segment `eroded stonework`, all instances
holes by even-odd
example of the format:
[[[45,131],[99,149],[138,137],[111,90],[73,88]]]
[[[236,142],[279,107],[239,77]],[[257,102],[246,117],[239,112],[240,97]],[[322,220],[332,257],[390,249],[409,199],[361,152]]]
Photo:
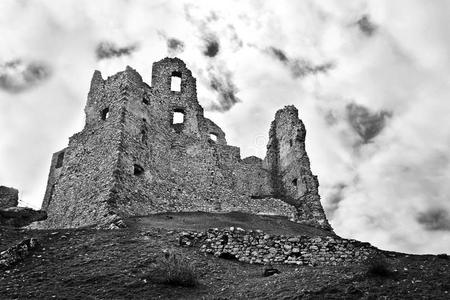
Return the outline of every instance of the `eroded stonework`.
[[[15,207],[18,205],[18,190],[16,189],[4,186],[0,186],[0,208],[4,208]]]
[[[241,159],[239,147],[227,145],[224,132],[212,121],[204,117],[203,110],[197,101],[196,81],[183,61],[177,58],[166,58],[153,64],[151,86],[147,85],[136,71],[129,68],[104,80],[98,70],[94,72],[85,110],[86,116],[85,128],[70,138],[68,147],[53,154],[47,188],[42,206],[49,214],[44,227],[75,227],[107,224],[127,216],[145,215],[162,212],[195,211],[218,212],[240,211],[258,214],[269,214],[286,216],[296,221],[331,230],[319,200],[317,178],[312,175],[304,144],[306,131],[295,107],[289,106],[278,111],[272,124],[266,159],[262,160],[256,157]],[[177,80],[182,83],[176,88]]]

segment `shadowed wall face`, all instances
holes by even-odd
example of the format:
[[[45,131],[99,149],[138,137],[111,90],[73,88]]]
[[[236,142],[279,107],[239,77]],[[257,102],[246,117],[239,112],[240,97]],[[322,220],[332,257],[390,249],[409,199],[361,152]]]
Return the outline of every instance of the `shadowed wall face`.
[[[68,148],[54,155],[50,172],[49,181],[43,207],[49,212],[48,227],[73,227],[108,223],[112,218],[141,215],[170,211],[197,211],[218,212],[241,211],[250,213],[282,215],[298,221],[307,221],[313,225],[329,228],[322,210],[315,209],[320,203],[316,185],[308,183],[309,163],[304,148],[304,128],[294,107],[287,107],[276,114],[275,127],[271,129],[271,140],[278,152],[269,149],[268,157],[274,157],[265,161],[255,157],[241,159],[239,148],[227,145],[224,132],[212,121],[204,117],[202,108],[197,101],[196,81],[182,60],[175,58],[166,58],[153,64],[151,87],[144,83],[138,72],[129,68],[103,81],[99,72],[94,73],[86,107],[86,125],[82,132],[75,134],[70,140]],[[296,188],[291,187],[294,177],[297,181]],[[313,201],[318,203],[301,205]],[[317,194],[316,198],[306,198]],[[317,210],[322,214],[316,216]]]

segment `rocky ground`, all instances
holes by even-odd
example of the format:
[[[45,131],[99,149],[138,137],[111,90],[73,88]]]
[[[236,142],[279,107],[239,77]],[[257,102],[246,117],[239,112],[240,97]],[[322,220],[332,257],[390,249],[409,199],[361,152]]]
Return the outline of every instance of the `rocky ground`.
[[[257,299],[450,299],[450,260],[446,256],[420,255],[407,255],[395,253],[386,253],[384,269],[379,272],[373,270],[373,262],[332,266],[307,266],[273,265],[281,273],[267,277],[263,276],[264,266],[223,259],[202,253],[195,247],[183,248],[178,245],[179,233],[184,230],[205,230],[211,227],[239,226],[245,229],[260,229],[272,234],[319,236],[334,236],[328,232],[288,222],[282,218],[249,216],[244,214],[233,214],[213,215],[202,213],[192,214],[164,214],[154,217],[128,219],[129,228],[118,230],[97,230],[89,229],[40,231],[0,228],[0,252],[28,238],[36,238],[40,244],[27,258],[13,266],[0,271],[0,299],[242,299],[246,298]],[[196,287],[188,287],[165,284],[160,265],[168,248],[191,264],[199,283]]]

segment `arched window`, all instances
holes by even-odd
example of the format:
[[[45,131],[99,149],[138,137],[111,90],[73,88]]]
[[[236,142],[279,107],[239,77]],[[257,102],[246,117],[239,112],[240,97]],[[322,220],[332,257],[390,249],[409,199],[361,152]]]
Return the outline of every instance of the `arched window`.
[[[176,71],[173,71],[171,77],[171,91],[181,92],[181,73]]]

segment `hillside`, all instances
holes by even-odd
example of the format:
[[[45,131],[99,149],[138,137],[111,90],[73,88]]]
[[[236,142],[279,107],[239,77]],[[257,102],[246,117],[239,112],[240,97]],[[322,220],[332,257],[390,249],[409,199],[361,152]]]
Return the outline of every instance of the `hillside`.
[[[73,230],[47,230],[1,229],[0,252],[22,240],[33,237],[39,241],[40,247],[23,261],[3,271],[0,276],[0,299],[220,299],[291,299],[295,298],[308,299],[448,299],[450,290],[450,260],[446,256],[422,255],[410,255],[388,252],[378,258],[390,272],[367,272],[375,262],[345,263],[334,265],[295,265],[277,264],[273,266],[281,273],[267,277],[263,276],[264,266],[260,264],[251,264],[220,258],[200,252],[198,246],[184,247],[179,246],[180,231],[204,231],[211,228],[241,227],[245,230],[258,229],[270,234],[278,235],[335,238],[331,232],[289,222],[286,218],[249,215],[242,213],[219,214],[197,213],[172,213],[146,217],[137,217],[125,220],[129,228],[114,230],[77,229]],[[180,255],[182,259],[190,263],[200,283],[194,287],[186,287],[164,283],[164,274],[160,263],[164,261],[164,254],[168,249]]]

